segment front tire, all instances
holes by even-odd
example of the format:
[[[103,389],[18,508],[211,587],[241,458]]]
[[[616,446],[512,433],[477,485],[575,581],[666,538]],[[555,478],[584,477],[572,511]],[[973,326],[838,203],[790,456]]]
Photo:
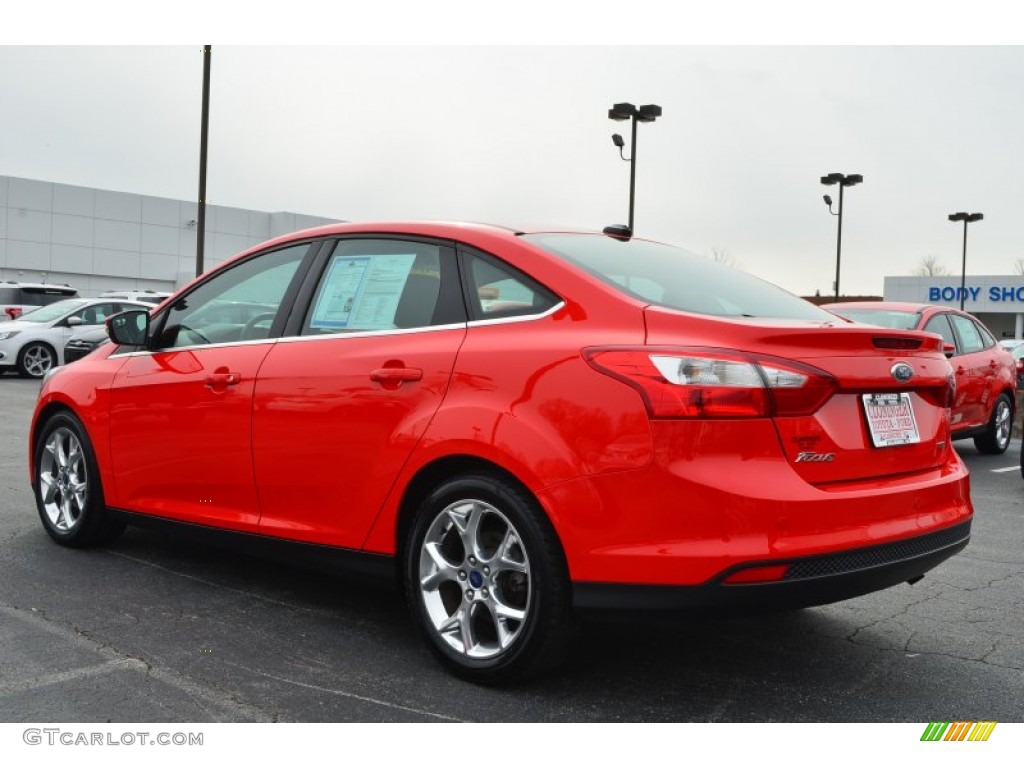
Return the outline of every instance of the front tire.
[[[1012,432],[1014,411],[1010,396],[1004,393],[999,396],[993,409],[991,417],[985,433],[974,439],[975,446],[980,453],[994,455],[1002,454],[1006,451],[1010,443]]]
[[[119,536],[125,528],[124,524],[113,519],[106,509],[102,487],[94,452],[87,434],[80,421],[70,412],[60,412],[51,416],[44,424],[35,447],[33,488],[40,517],[46,531],[56,542],[64,546],[81,548],[105,544]]]
[[[18,355],[17,362],[18,371],[23,377],[34,378],[41,378],[52,368],[57,364],[57,356],[55,350],[47,344],[40,342],[31,342],[23,347]]]
[[[424,500],[415,516],[404,555],[406,596],[415,622],[436,655],[457,675],[477,683],[510,683],[550,670],[563,659],[572,637],[571,599],[567,565],[557,536],[537,502],[521,488],[497,476],[468,475],[443,483]]]

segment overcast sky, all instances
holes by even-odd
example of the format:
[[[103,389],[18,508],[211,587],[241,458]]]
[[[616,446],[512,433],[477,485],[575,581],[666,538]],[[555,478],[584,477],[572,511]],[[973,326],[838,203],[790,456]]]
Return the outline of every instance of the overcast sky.
[[[881,293],[883,275],[911,274],[928,254],[959,275],[963,226],[946,221],[954,211],[984,212],[985,219],[969,228],[968,274],[1010,274],[1024,253],[1024,47],[725,47],[631,46],[243,47],[219,45],[213,40],[208,196],[214,203],[270,211],[284,210],[351,220],[427,218],[598,228],[627,220],[629,171],[609,137],[619,131],[629,142],[629,125],[605,117],[612,102],[657,103],[665,112],[657,122],[638,127],[636,234],[680,245],[704,255],[723,250],[741,267],[798,294],[830,293],[835,270],[836,218],[828,214],[819,177],[830,172],[861,173],[865,182],[845,192],[842,293]],[[43,47],[0,45],[0,174],[190,200],[197,197],[202,60],[199,47]]]

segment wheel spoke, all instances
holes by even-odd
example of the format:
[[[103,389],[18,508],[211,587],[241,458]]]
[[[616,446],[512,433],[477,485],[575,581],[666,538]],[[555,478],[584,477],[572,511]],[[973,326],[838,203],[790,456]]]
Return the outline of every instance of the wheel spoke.
[[[509,527],[498,550],[496,560],[502,570],[524,573],[528,573],[528,567],[524,559],[525,555],[517,534],[513,528]]]
[[[509,626],[509,618],[499,616],[495,623],[497,631],[499,644],[502,648],[506,648],[515,637],[521,624],[517,623],[511,628]]]
[[[54,476],[50,473],[46,472],[40,472],[40,481],[43,500],[45,504],[49,504],[53,503],[57,488]]]
[[[478,537],[480,523],[484,513],[483,509],[478,502],[468,502],[467,503],[450,509],[449,515],[458,530],[467,556],[472,554],[478,556],[479,552]]]
[[[59,504],[60,516],[57,523],[58,527],[64,530],[69,530],[74,522],[71,513],[71,500],[67,494],[62,494],[60,503]]]
[[[67,465],[67,455],[65,449],[63,436],[58,433],[54,435],[55,457],[58,469],[64,469]]]
[[[437,628],[438,632],[447,638],[448,642],[455,647],[461,646],[460,650],[468,655],[472,650],[474,643],[468,607],[464,604],[459,607],[457,611],[441,623]]]
[[[512,620],[520,622],[525,620],[526,614],[526,610],[517,609],[496,600],[494,600],[493,609],[495,615],[499,621],[507,621]]]
[[[468,655],[473,655],[473,651],[476,645],[476,641],[474,635],[472,627],[472,614],[469,605],[462,610],[463,616],[461,623],[461,640],[464,652]]]
[[[87,487],[86,483],[82,482],[81,483],[73,484],[70,489],[73,496],[73,499],[80,513],[84,509],[86,501],[86,491]]]

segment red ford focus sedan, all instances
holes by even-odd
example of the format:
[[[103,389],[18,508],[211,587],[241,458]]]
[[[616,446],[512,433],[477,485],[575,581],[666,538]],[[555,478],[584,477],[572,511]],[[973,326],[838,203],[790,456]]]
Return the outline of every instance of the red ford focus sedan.
[[[336,224],[269,241],[215,268],[154,309],[124,312],[107,323],[113,342],[44,380],[31,428],[30,475],[43,525],[57,543],[78,547],[110,543],[128,524],[173,526],[272,554],[286,552],[310,564],[346,566],[366,576],[402,583],[413,617],[431,649],[457,674],[483,683],[508,681],[548,670],[567,653],[577,611],[792,607],[840,600],[916,579],[968,544],[972,514],[967,471],[950,445],[951,368],[936,336],[850,324],[752,276],[663,244],[597,233],[525,232],[487,226],[432,223]]]

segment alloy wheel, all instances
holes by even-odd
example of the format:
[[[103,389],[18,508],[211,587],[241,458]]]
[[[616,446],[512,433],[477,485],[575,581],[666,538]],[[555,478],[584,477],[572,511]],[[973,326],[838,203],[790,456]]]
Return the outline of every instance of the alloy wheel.
[[[43,345],[36,344],[27,348],[24,352],[22,358],[22,368],[27,375],[36,378],[44,376],[54,364],[54,357],[51,351]]]
[[[449,504],[432,521],[422,542],[419,555],[419,588],[428,619],[438,637],[456,653],[471,659],[484,660],[494,658],[512,646],[526,625],[531,603],[532,584],[530,563],[520,535],[507,516],[492,505],[479,500],[465,499]]]
[[[62,427],[55,430],[46,438],[40,461],[39,474],[40,494],[44,511],[54,528],[62,532],[70,532],[77,525],[86,507],[88,490],[88,477],[85,456],[79,439],[71,430]]]
[[[1005,398],[1000,398],[996,406],[995,423],[995,431],[996,443],[1000,451],[1005,450],[1011,438],[1012,422],[1012,411],[1010,406]]]

